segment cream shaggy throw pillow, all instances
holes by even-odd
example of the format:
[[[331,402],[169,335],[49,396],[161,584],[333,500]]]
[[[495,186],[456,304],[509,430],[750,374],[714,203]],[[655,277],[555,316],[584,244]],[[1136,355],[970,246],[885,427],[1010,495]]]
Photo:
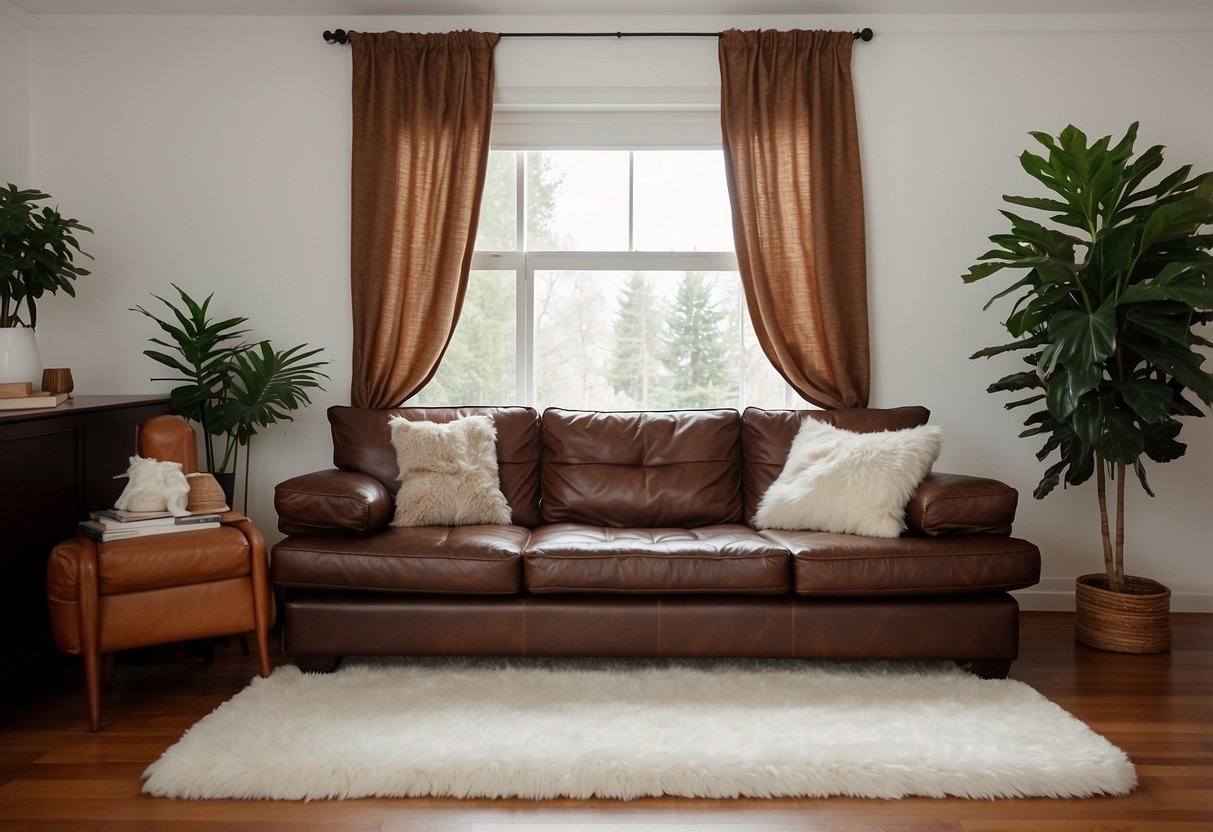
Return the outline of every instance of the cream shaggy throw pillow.
[[[509,524],[511,517],[510,507],[500,488],[495,429],[490,417],[475,414],[447,423],[413,421],[396,416],[389,421],[391,442],[396,452],[400,483],[392,526],[403,527],[442,525]]]
[[[792,444],[782,472],[763,497],[753,519],[753,527],[794,530],[813,530],[887,538],[897,538],[905,529],[905,506],[938,457],[943,439],[940,427],[929,425],[894,431],[858,433],[841,429],[807,416]]]

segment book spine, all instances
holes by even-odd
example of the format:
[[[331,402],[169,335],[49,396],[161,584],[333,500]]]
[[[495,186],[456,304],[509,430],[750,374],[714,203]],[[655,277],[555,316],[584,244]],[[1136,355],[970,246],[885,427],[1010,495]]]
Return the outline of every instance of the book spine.
[[[193,525],[220,521],[220,514],[206,514],[144,518],[125,518],[113,510],[90,511],[90,517],[110,529],[146,529],[156,527]]]
[[[105,542],[136,537],[140,536],[140,533],[134,530],[120,531],[111,531],[101,524],[94,521],[81,521],[78,525],[78,530],[95,540]]]
[[[219,523],[221,515],[215,514],[207,514],[205,515],[188,515],[173,518],[175,525],[191,525],[209,523]]]
[[[155,526],[142,529],[124,528],[109,528],[96,521],[81,521],[78,525],[79,530],[95,540],[106,542],[181,532],[219,528],[221,524],[217,521],[179,526],[173,525]]]

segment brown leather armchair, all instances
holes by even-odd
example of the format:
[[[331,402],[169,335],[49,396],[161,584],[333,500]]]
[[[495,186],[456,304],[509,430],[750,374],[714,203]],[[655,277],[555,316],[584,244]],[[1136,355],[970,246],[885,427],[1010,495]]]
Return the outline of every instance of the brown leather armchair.
[[[104,543],[79,535],[54,547],[48,566],[48,599],[53,637],[62,653],[84,656],[90,732],[100,728],[103,683],[112,674],[116,652],[137,647],[236,634],[255,633],[262,677],[271,674],[267,634],[274,615],[263,536],[245,516],[230,511],[223,516],[220,528],[175,535],[157,535]],[[186,473],[197,471],[196,440],[192,427],[180,416],[156,416],[140,425],[137,452],[142,456],[181,462]]]

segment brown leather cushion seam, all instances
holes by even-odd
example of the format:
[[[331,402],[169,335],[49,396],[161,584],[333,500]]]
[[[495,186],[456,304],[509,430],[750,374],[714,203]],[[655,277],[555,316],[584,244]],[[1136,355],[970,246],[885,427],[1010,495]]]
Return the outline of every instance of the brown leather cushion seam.
[[[500,591],[481,591],[471,592],[454,589],[422,589],[414,587],[382,587],[368,586],[364,584],[350,585],[324,583],[326,584],[297,581],[284,581],[278,580],[274,582],[276,586],[293,589],[316,589],[329,591],[338,590],[349,590],[358,592],[433,595],[483,595],[506,596],[519,596],[523,592],[514,590]]]
[[[545,467],[562,467],[579,468],[594,467],[638,469],[645,468],[660,468],[699,464],[711,464],[734,463],[738,461],[731,457],[716,457],[718,458],[694,459],[681,459],[669,462],[642,462],[638,463],[564,460],[549,460],[545,463]]]
[[[318,491],[310,490],[286,489],[279,486],[278,491],[284,494],[300,495],[304,497],[315,497],[340,501],[347,503],[353,503],[361,508],[364,521],[369,519],[369,512],[372,502],[345,494],[322,493]],[[305,520],[295,521],[313,526]]]
[[[836,595],[856,597],[882,595],[900,595],[908,593],[939,594],[978,594],[990,592],[1005,592],[1032,586],[1036,581],[1003,584],[943,586],[935,583],[918,586],[904,586],[876,589],[861,588],[845,589],[796,589],[795,594],[801,596],[819,596]]]
[[[99,587],[98,593],[99,597],[117,596],[153,592],[167,589],[215,583],[248,577],[251,571],[245,571],[238,574],[225,574],[209,577],[162,583],[136,588],[127,587],[114,590],[110,590],[104,587]],[[73,603],[79,599],[71,599]]]
[[[305,555],[338,555],[351,557],[385,559],[416,561],[425,561],[471,563],[506,564],[518,561],[521,556],[517,554],[508,554],[498,558],[466,557],[455,555],[421,555],[399,554],[375,554],[357,551],[305,550],[290,550]],[[281,553],[284,557],[287,553]]]
[[[607,553],[592,555],[551,553],[543,552],[524,552],[523,557],[528,560],[549,558],[561,561],[573,560],[579,562],[597,560],[649,559],[672,560],[682,563],[697,561],[716,563],[726,560],[763,560],[772,559],[787,560],[788,556],[786,552],[748,555],[721,555],[717,557],[707,554],[682,555],[663,553],[627,553],[615,554]]]
[[[975,498],[998,497],[1004,497],[1009,498],[1017,495],[1013,495],[1006,489],[993,488],[986,492],[968,491],[964,494],[947,494],[945,493],[930,497],[930,502],[938,502],[946,500],[967,500]]]
[[[942,558],[954,559],[961,558],[984,558],[1017,556],[1035,551],[1035,547],[1028,546],[1022,549],[1000,552],[969,552],[965,553],[947,552],[928,552],[880,555],[824,556],[806,552],[793,552],[794,559],[818,562],[867,562],[878,561],[901,562],[907,559]]]
[[[541,595],[559,592],[574,594],[601,592],[616,592],[624,594],[704,594],[729,596],[743,594],[785,594],[789,591],[786,584],[764,587],[747,587],[741,590],[727,591],[718,586],[703,587],[687,587],[643,589],[627,586],[619,587],[597,586],[590,587],[580,586],[560,586],[548,585],[530,588],[530,592]]]

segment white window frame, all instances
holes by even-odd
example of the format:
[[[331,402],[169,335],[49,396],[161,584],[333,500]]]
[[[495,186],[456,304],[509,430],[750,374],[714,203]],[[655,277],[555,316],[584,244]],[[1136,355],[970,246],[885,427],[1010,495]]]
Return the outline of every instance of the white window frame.
[[[681,271],[738,272],[737,258],[734,251],[703,252],[699,251],[526,251],[526,150],[516,147],[493,147],[492,150],[516,153],[516,200],[515,251],[474,251],[470,263],[471,270],[510,271],[515,273],[516,293],[516,402],[521,405],[536,406],[537,394],[535,367],[536,343],[535,298],[535,272],[540,271]],[[634,163],[630,155],[628,176],[629,210],[629,250],[634,244]],[[783,388],[783,406],[789,408],[807,406],[785,381]],[[743,361],[740,367],[740,400],[746,403],[746,369]],[[616,147],[606,146],[591,149],[627,151],[650,149],[643,146]],[[697,150],[714,149],[696,145],[668,149]],[[743,314],[747,315],[743,291],[739,296]]]

